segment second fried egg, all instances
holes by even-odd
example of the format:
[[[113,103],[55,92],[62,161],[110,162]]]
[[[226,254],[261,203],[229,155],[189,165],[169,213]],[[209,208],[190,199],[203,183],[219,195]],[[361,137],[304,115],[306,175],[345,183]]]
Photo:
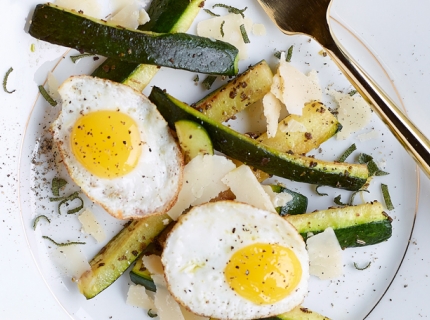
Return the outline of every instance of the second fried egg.
[[[165,275],[170,291],[177,301],[194,313],[203,316],[221,319],[253,319],[267,317],[287,312],[302,302],[307,291],[309,260],[303,239],[293,226],[278,215],[249,205],[232,201],[220,201],[197,206],[181,217],[168,236],[162,257]]]

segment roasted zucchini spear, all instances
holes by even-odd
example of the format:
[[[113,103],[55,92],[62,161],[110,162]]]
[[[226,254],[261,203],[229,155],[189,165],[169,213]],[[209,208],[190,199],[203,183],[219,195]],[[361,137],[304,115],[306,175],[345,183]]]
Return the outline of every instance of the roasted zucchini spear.
[[[202,0],[153,0],[148,9],[148,14],[151,20],[137,29],[144,31],[150,31],[160,33],[171,33],[186,32],[189,28],[202,6]],[[157,66],[145,64],[139,64],[108,58],[94,71],[92,75],[98,77],[111,80],[117,82],[121,82],[133,88],[138,91],[142,91],[147,86],[159,69]]]
[[[211,74],[228,75],[235,75],[238,71],[238,49],[227,43],[183,33],[157,33],[128,29],[86,16],[77,12],[61,8],[49,3],[37,5],[33,15],[29,30],[30,35],[41,40],[79,50],[133,63],[141,63]]]
[[[368,176],[368,171],[367,166],[358,164],[338,163],[319,160],[312,158],[280,152],[272,148],[268,147],[213,120],[191,107],[169,95],[158,87],[154,87],[151,92],[149,99],[155,104],[162,115],[172,128],[175,122],[181,120],[191,120],[199,123],[206,129],[212,141],[214,148],[228,156],[253,167],[274,175],[301,182],[320,185],[324,185],[351,190],[359,190],[366,183]]]

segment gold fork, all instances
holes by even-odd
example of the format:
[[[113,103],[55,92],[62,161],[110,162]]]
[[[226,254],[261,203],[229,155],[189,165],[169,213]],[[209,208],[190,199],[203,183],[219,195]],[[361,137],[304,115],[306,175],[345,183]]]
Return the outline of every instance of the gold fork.
[[[288,35],[303,34],[310,36],[320,43],[326,50],[328,54],[361,95],[371,104],[373,109],[386,124],[399,141],[420,166],[423,171],[430,177],[430,142],[419,130],[400,110],[394,103],[366,72],[349,56],[345,52],[341,46],[337,44],[330,31],[328,15],[330,10],[331,0],[258,0],[264,10],[281,31]]]

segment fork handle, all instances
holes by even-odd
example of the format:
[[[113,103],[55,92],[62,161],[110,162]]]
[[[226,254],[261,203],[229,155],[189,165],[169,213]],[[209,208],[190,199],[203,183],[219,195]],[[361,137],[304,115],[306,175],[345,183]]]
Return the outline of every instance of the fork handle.
[[[430,142],[422,133],[404,114],[387,95],[364,70],[360,67],[356,61],[342,50],[336,44],[327,48],[327,52],[343,73],[367,102],[371,104],[373,109],[387,126],[424,172],[430,179]]]

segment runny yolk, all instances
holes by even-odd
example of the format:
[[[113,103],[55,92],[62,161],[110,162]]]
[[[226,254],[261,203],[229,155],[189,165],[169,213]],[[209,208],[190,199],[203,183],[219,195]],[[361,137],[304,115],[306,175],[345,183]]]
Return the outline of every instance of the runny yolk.
[[[106,111],[100,111],[92,112],[81,117],[76,121],[73,127],[71,141],[73,153],[80,163],[91,173],[101,178],[116,178],[127,174],[135,167],[141,154],[140,137],[137,125],[133,119],[126,114],[116,111]]]
[[[256,243],[243,248],[234,253],[227,265],[224,271],[226,280],[229,285],[236,293],[244,298],[257,304],[273,304],[285,298],[296,288],[300,281],[302,273],[301,265],[296,255],[291,249],[275,244],[270,244]]]

